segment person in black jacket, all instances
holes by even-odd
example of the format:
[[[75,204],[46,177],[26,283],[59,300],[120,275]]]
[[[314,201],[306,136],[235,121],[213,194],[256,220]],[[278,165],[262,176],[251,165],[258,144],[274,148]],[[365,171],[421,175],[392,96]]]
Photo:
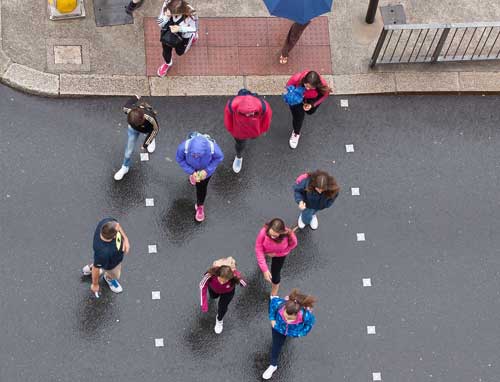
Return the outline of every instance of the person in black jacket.
[[[295,200],[298,205],[301,212],[298,219],[298,225],[300,229],[304,229],[306,225],[310,225],[313,230],[317,229],[319,224],[316,215],[317,211],[331,207],[338,195],[340,189],[334,177],[324,171],[318,170],[311,173],[306,173],[298,177],[294,186],[294,194]]]
[[[143,150],[147,149],[148,153],[153,153],[155,150],[155,138],[159,130],[159,125],[156,116],[156,112],[150,105],[143,101],[141,101],[139,96],[134,96],[128,100],[122,110],[127,114],[128,128],[128,137],[123,163],[119,171],[114,174],[114,179],[118,181],[122,179],[124,175],[128,173],[133,152],[140,134],[142,133],[147,135],[142,146]]]

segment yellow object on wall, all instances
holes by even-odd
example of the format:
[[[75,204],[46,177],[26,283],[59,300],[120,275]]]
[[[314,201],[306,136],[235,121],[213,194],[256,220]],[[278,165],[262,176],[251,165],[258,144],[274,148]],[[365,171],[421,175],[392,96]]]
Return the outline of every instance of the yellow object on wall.
[[[49,4],[55,6],[58,12],[63,13],[69,13],[75,10],[78,5],[78,0],[49,0]]]

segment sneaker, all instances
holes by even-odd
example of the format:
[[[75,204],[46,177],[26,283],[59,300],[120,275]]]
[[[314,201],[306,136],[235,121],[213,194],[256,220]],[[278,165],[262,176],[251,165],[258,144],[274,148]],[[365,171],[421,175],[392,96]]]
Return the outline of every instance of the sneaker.
[[[114,178],[114,179],[118,181],[123,179],[124,175],[128,173],[129,169],[129,167],[123,166],[123,164],[119,171],[115,173]]]
[[[132,15],[133,11],[140,7],[143,3],[144,0],[142,0],[137,3],[137,4],[132,1],[130,1],[128,5],[125,8],[127,9],[125,10],[127,14]]]
[[[217,315],[216,317],[216,323],[214,329],[214,330],[216,334],[220,334],[223,330],[223,320],[218,321]]]
[[[311,229],[316,230],[318,227],[319,223],[317,218],[316,215],[313,215],[312,218],[310,225]]]
[[[302,215],[300,213],[298,220],[298,226],[300,229],[304,229],[305,228],[305,224],[302,219]]]
[[[123,290],[122,286],[120,284],[117,279],[108,280],[106,276],[104,276],[104,279],[107,283],[110,289],[115,293],[121,293]]]
[[[242,159],[244,158],[239,158],[236,156],[233,162],[233,170],[235,173],[239,173],[241,171],[242,165]]]
[[[84,276],[88,276],[92,274],[92,266],[91,264],[87,264],[89,265],[85,265],[82,269],[82,272]],[[99,270],[101,275],[103,274],[103,270],[101,267]]]
[[[164,63],[158,68],[157,75],[160,77],[165,77],[171,65]]]
[[[273,374],[277,369],[277,366],[270,365],[263,374],[262,377],[265,380],[270,380]]]
[[[195,204],[195,211],[196,209],[195,220],[199,222],[200,222],[204,221],[205,217],[204,211],[204,207],[203,205],[197,206],[199,205]]]
[[[289,144],[290,148],[295,149],[297,146],[299,141],[300,135],[301,134],[295,134],[293,131],[289,140]]]
[[[155,150],[156,145],[155,144],[155,139],[153,139],[153,141],[147,146],[147,150],[149,153],[153,153]]]

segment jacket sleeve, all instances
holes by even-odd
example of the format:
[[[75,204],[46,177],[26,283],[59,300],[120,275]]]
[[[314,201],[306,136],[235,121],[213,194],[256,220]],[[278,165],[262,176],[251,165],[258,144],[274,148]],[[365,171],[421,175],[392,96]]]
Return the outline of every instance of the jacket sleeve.
[[[312,328],[315,323],[315,318],[313,314],[309,311],[305,311],[307,312],[304,315],[304,320],[302,324],[302,330],[298,333],[297,337],[301,337],[305,336],[310,332]]]
[[[206,169],[207,173],[207,177],[211,176],[215,171],[217,167],[224,158],[223,152],[222,151],[218,145],[218,144],[214,142],[214,153],[212,156],[210,163],[208,164]]]
[[[267,101],[264,100],[264,102],[266,106],[266,111],[264,115],[263,114],[262,125],[261,131],[266,131],[269,129],[272,119],[272,109]]]
[[[272,298],[270,299],[269,308],[269,313],[268,311],[269,316],[269,320],[275,320],[277,312],[278,306],[285,300],[275,297],[277,298]]]
[[[135,96],[129,98],[123,107],[123,112],[127,114],[130,112],[130,111],[136,104],[139,99]]]
[[[297,87],[297,86],[299,83],[301,78],[302,72],[297,72],[299,73],[294,74],[288,81],[286,85],[287,86],[293,86]]]
[[[211,277],[208,273],[204,275],[204,276],[200,282],[199,286],[200,292],[200,304],[202,312],[207,312],[208,310],[208,301],[207,294],[208,286],[208,282]]]
[[[184,151],[185,144],[185,140],[178,147],[176,154],[176,160],[177,162],[184,171],[186,173],[190,175],[194,173],[196,170],[187,163],[186,159],[186,155]]]
[[[159,131],[159,126],[157,122],[156,118],[153,117],[145,114],[144,116],[147,121],[151,123],[153,130],[147,135],[143,144],[144,149],[148,147],[155,138],[157,135]]]
[[[240,283],[239,281],[240,286],[245,287],[247,286],[247,284],[242,275],[237,269],[234,269],[233,271],[234,275],[235,275],[240,279]]]
[[[256,239],[255,248],[255,253],[257,261],[259,267],[263,273],[268,271],[269,270],[266,262],[263,244],[265,237],[266,233],[266,229],[262,228],[259,233]]]
[[[233,129],[233,116],[230,110],[229,106],[232,101],[235,98],[231,98],[227,103],[225,108],[224,111],[224,124],[226,128],[229,133],[232,133]]]
[[[296,248],[298,243],[297,238],[294,232],[291,232],[290,236],[288,238],[288,246],[285,253],[287,254],[291,252],[294,248]]]
[[[183,22],[179,24],[179,31],[182,33],[194,33],[197,31],[198,27],[198,18],[195,14],[190,17],[186,18]]]
[[[306,184],[308,181],[308,179],[305,179],[298,184],[294,184],[293,190],[294,188],[294,194],[295,200],[297,204],[301,201],[305,201],[305,192]]]

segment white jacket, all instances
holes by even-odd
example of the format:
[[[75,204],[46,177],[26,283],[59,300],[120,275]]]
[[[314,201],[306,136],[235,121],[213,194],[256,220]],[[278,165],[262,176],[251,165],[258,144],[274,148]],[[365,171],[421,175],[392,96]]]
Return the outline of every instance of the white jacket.
[[[193,15],[184,19],[179,25],[181,36],[185,38],[197,37],[198,23],[198,17],[193,12]],[[163,11],[168,4],[172,0],[165,0],[161,9],[157,22],[160,28],[163,28],[168,22],[171,18],[175,23],[183,16],[166,16]],[[189,5],[189,6],[194,12],[194,8]]]

